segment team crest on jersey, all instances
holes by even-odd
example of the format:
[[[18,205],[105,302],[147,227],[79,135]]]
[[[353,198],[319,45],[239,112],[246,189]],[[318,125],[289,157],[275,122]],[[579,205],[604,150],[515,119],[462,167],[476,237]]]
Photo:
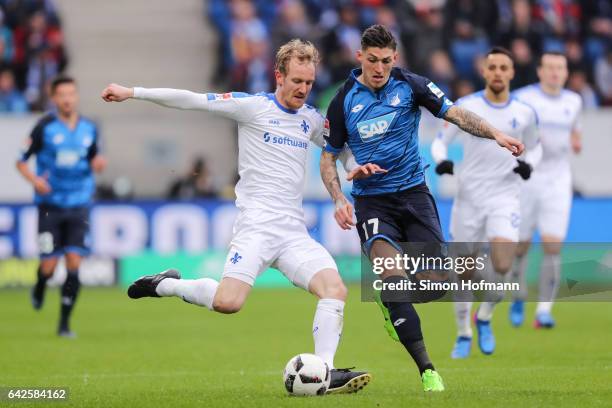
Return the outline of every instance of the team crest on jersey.
[[[396,93],[395,95],[389,103],[392,106],[397,106],[401,101],[399,95],[399,93]]]
[[[54,135],[52,140],[53,144],[61,144],[64,140],[64,135],[60,133]]]
[[[429,82],[427,86],[431,92],[439,98],[441,98],[444,96],[444,92],[435,84],[433,82]]]
[[[85,135],[83,139],[82,143],[84,147],[90,147],[93,141],[93,137],[90,135]]]
[[[382,138],[386,133],[396,115],[396,112],[391,112],[391,113],[371,119],[364,121],[359,122],[357,125],[357,129],[361,138],[363,142],[370,142]]]
[[[305,134],[308,134],[309,128],[310,130],[310,125],[304,120],[303,120],[300,126],[301,126],[302,130]]]

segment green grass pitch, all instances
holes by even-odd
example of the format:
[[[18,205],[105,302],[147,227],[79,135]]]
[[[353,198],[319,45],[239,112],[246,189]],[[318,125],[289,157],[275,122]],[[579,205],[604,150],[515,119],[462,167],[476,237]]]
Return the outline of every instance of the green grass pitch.
[[[359,394],[304,398],[286,396],[282,382],[282,369],[290,357],[301,352],[312,352],[311,324],[316,302],[311,296],[296,289],[258,289],[253,292],[244,309],[237,315],[219,315],[175,299],[151,299],[131,300],[119,289],[83,289],[75,311],[72,328],[79,334],[76,340],[59,339],[55,335],[59,304],[57,289],[49,290],[43,310],[37,313],[30,307],[27,290],[0,291],[0,387],[69,387],[69,401],[55,406],[96,407],[127,406],[131,407],[300,407],[304,406],[339,407],[475,407],[612,406],[612,305],[608,303],[561,303],[555,306],[558,327],[551,331],[536,331],[530,326],[534,305],[529,304],[527,325],[520,329],[511,328],[507,320],[508,303],[501,304],[493,321],[498,347],[493,356],[483,356],[475,346],[469,360],[455,361],[449,357],[455,334],[452,307],[449,303],[418,305],[430,356],[446,382],[447,392],[424,395],[415,367],[401,346],[386,336],[376,305],[359,301],[359,287],[351,287],[351,295],[346,307],[344,332],[336,360],[337,367],[355,366],[372,371],[373,381]],[[12,403],[0,399],[0,406],[21,407],[46,405],[39,403]]]

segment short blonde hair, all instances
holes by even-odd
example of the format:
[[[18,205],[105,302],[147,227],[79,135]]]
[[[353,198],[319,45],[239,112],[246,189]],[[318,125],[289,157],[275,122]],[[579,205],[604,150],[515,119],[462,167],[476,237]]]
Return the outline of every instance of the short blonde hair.
[[[287,73],[289,63],[292,58],[297,58],[300,63],[311,62],[316,66],[319,62],[319,53],[315,46],[309,41],[298,39],[292,39],[292,40],[281,46],[276,55],[275,69],[286,75]]]

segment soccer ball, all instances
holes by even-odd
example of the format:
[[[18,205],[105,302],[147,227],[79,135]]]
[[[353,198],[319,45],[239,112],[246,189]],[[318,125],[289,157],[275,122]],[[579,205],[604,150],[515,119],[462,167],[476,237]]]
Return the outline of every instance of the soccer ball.
[[[328,365],[319,357],[313,354],[302,353],[290,359],[285,368],[283,378],[285,387],[290,395],[309,396],[320,395],[324,395],[330,384],[330,371]]]

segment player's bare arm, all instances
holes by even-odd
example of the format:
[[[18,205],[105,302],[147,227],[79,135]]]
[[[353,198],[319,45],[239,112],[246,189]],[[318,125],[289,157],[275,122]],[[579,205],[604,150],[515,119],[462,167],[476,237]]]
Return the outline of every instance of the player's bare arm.
[[[99,154],[98,154],[92,158],[90,162],[91,169],[96,173],[100,173],[103,172],[107,165],[107,161],[105,157]]]
[[[491,139],[495,140],[500,146],[507,149],[515,156],[520,156],[524,150],[524,146],[520,141],[501,132],[491,125],[485,120],[479,116],[467,110],[457,106],[453,106],[449,108],[444,117],[447,121],[454,124],[464,131],[479,137]]]
[[[575,154],[579,154],[582,150],[582,135],[580,131],[576,130],[573,130],[571,134],[571,145],[572,149]]]
[[[27,163],[28,162],[18,161],[16,167],[19,173],[33,186],[37,193],[43,195],[47,194],[51,192],[51,188],[45,177],[35,175],[30,169]]]
[[[348,201],[342,192],[336,165],[337,156],[329,152],[323,151],[321,156],[320,165],[320,172],[323,183],[331,196],[335,206],[335,211],[334,216],[338,224],[342,229],[349,230],[354,225],[353,218],[353,207]]]

